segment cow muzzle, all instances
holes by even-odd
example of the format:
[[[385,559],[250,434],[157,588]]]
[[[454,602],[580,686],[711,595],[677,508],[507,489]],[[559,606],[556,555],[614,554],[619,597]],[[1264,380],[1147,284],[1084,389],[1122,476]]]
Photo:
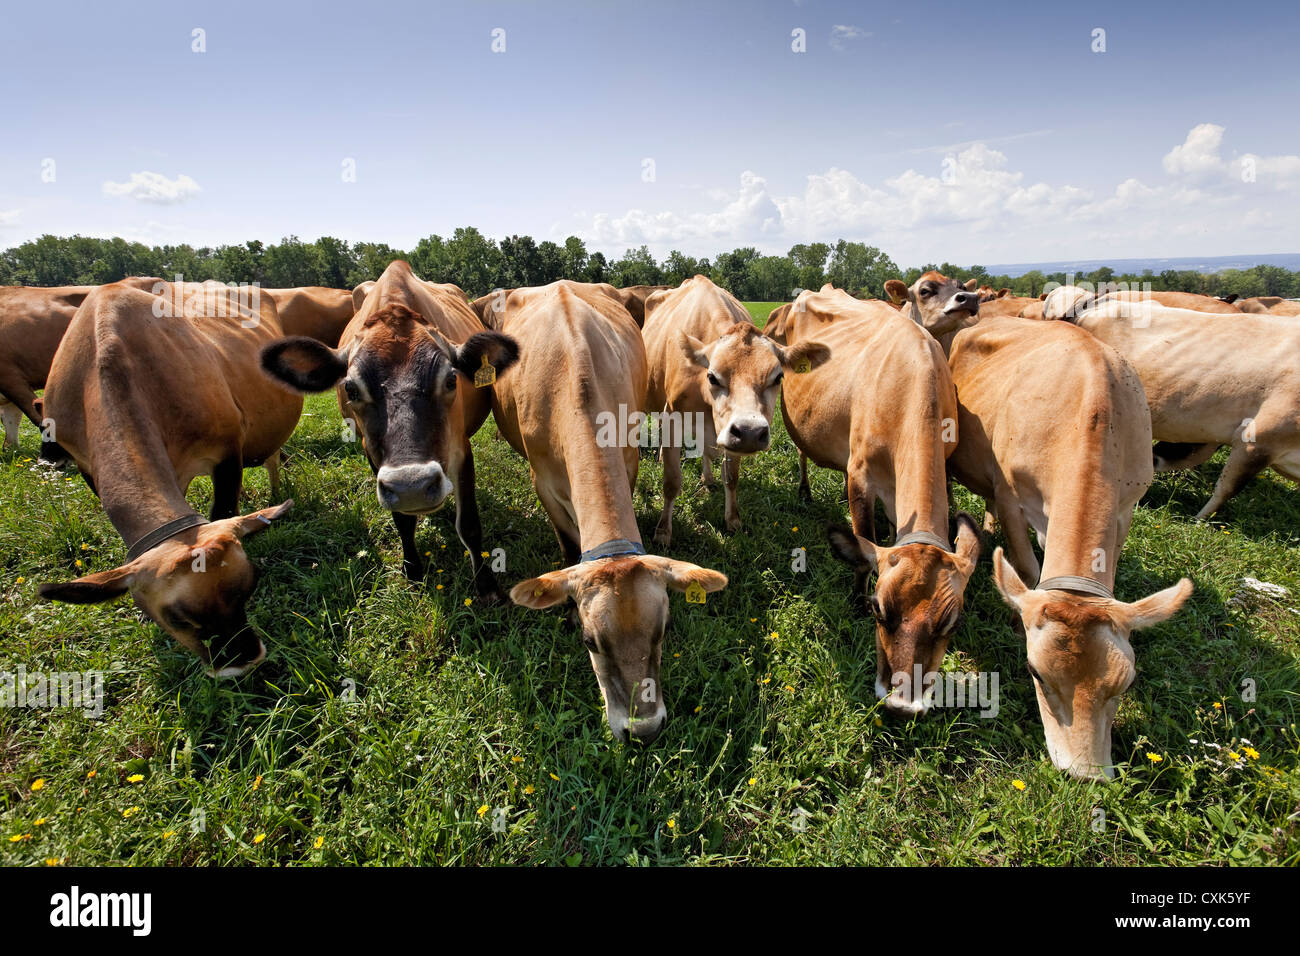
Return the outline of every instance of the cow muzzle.
[[[770,441],[770,427],[766,420],[759,418],[752,419],[733,419],[723,434],[719,443],[726,451],[738,454],[753,454],[767,449]]]
[[[432,513],[440,509],[452,491],[452,486],[439,463],[435,461],[423,463],[381,467],[377,474],[377,495],[380,505],[390,511],[416,515]]]

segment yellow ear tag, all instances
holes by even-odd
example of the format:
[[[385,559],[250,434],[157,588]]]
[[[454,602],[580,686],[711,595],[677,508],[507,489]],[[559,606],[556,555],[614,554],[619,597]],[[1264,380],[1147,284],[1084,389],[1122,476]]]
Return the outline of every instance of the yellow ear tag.
[[[794,371],[799,374],[807,373],[811,371],[811,363],[809,358],[803,357],[798,361],[794,367]]]
[[[533,597],[540,597],[544,595],[546,590],[544,587],[538,586],[533,591]]]
[[[706,603],[706,592],[703,586],[698,582],[692,582],[685,590],[685,598],[687,603],[696,604],[702,604]]]
[[[481,361],[481,367],[475,372],[474,383],[476,388],[480,388],[490,386],[494,384],[496,377],[495,368],[489,362],[487,355],[483,354]]]

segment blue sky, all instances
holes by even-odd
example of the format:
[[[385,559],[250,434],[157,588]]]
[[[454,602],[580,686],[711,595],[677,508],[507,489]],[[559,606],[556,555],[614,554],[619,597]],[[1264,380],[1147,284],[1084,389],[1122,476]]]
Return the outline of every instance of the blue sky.
[[[0,247],[48,232],[202,244],[325,234],[408,247],[422,236],[474,224],[492,237],[517,232],[558,240],[575,233],[610,255],[639,244],[706,255],[745,244],[780,253],[796,242],[848,238],[881,246],[902,264],[1300,252],[1299,4],[1057,4],[756,2],[277,3],[257,3],[32,4],[7,10],[0,74],[9,104],[0,159]],[[194,28],[205,30],[206,53],[192,52]],[[1093,30],[1105,29],[1105,52],[1094,52]],[[505,30],[505,52],[491,50],[496,28]],[[805,31],[806,52],[793,52],[795,29]],[[355,162],[355,182],[343,181],[348,159]]]

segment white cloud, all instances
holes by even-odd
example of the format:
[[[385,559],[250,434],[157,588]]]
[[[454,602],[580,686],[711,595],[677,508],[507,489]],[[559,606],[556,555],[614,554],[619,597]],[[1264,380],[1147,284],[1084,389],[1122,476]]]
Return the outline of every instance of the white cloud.
[[[15,209],[11,210],[0,210],[0,227],[18,225],[20,221],[20,210]]]
[[[132,173],[129,182],[119,183],[109,181],[103,182],[103,191],[106,196],[124,196],[138,201],[160,204],[172,204],[185,201],[201,191],[201,187],[189,176],[181,174],[174,179],[169,179],[162,174],[149,171]]]
[[[1151,184],[1130,176],[1102,193],[1066,183],[1032,182],[1010,165],[1007,155],[980,141],[942,157],[922,169],[910,168],[874,184],[838,167],[807,176],[802,191],[776,196],[760,174],[746,170],[738,190],[727,193],[714,211],[671,212],[634,209],[621,216],[597,215],[583,233],[594,245],[616,252],[645,242],[660,255],[675,247],[693,254],[709,254],[742,245],[758,245],[766,251],[782,252],[795,242],[849,238],[882,247],[901,263],[937,261],[1001,262],[1114,255],[1183,254],[1184,246],[1171,243],[1171,237],[1190,237],[1214,251],[1284,250],[1300,246],[1300,191],[1291,184],[1300,179],[1300,157],[1245,155],[1228,163],[1220,157],[1224,129],[1203,123],[1163,158],[1168,180]],[[1248,158],[1255,163],[1257,182],[1242,180],[1240,163]]]
[[[848,41],[871,37],[873,33],[852,25],[834,25],[831,32],[830,43],[831,47],[837,51],[845,49]]]

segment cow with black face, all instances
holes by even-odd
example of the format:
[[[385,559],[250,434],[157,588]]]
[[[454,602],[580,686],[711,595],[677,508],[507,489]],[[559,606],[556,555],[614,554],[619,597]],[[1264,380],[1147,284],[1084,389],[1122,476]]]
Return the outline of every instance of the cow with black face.
[[[449,495],[456,494],[456,530],[470,555],[477,594],[492,601],[505,598],[482,557],[482,532],[475,496],[474,467],[470,439],[490,413],[494,378],[517,360],[519,348],[510,337],[485,330],[458,287],[423,282],[399,259],[385,270],[342,335],[338,350],[304,337],[284,339],[264,349],[261,362],[268,373],[301,392],[320,392],[334,385],[343,417],[354,426],[376,475],[376,494],[381,505],[391,512],[402,541],[405,573],[414,580],[423,576],[424,567],[414,540],[418,518],[440,511]]]

